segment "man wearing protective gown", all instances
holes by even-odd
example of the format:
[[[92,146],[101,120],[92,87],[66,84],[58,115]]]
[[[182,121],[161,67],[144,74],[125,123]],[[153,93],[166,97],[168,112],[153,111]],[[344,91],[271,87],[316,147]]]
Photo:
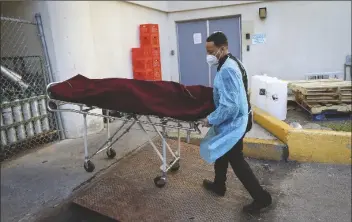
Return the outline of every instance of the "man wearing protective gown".
[[[204,188],[220,196],[224,196],[226,191],[226,176],[229,162],[236,175],[254,200],[251,204],[244,206],[243,211],[247,213],[257,213],[271,205],[272,201],[271,195],[261,187],[258,180],[243,156],[243,139],[245,135],[252,127],[252,113],[248,97],[247,88],[247,76],[246,71],[241,62],[228,52],[228,42],[226,36],[221,32],[216,32],[209,36],[206,43],[207,55],[207,61],[210,66],[217,66],[217,72],[214,80],[213,89],[213,97],[216,108],[209,116],[201,121],[202,125],[211,127],[200,146],[200,156],[209,163],[214,163],[215,177],[213,181],[207,180],[202,181]]]

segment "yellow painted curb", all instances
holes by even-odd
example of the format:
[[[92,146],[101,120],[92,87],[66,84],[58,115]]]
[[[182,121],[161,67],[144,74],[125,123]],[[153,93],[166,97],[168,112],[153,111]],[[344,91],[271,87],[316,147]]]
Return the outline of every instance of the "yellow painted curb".
[[[347,164],[351,164],[351,133],[345,132],[326,131],[320,130],[302,130],[294,129],[289,131],[287,140],[289,140],[287,144],[289,148],[289,159],[301,162],[311,162],[328,163]]]
[[[291,127],[286,123],[277,119],[266,112],[256,107],[253,107],[254,115],[253,114],[254,120],[254,121],[264,128],[270,132],[280,140],[285,143],[287,143],[287,139],[288,131],[294,128]]]
[[[347,164],[351,164],[351,133],[347,132],[341,132],[322,130],[314,130],[296,129],[291,127],[283,121],[281,121],[262,110],[254,106],[254,119],[257,123],[277,137],[278,139],[287,144],[289,153],[289,159],[301,162],[315,162],[324,163]]]
[[[281,142],[277,140],[272,140],[252,138],[244,138],[244,148],[243,152],[246,157],[257,158],[255,159],[275,160],[279,161],[282,160],[287,160],[288,156],[288,153],[287,146]]]

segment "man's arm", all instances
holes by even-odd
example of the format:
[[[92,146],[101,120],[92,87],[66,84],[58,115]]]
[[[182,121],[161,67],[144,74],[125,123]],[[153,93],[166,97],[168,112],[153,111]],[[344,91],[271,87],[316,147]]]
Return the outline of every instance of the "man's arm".
[[[207,118],[210,125],[219,125],[230,118],[237,115],[239,111],[239,107],[238,102],[241,100],[237,97],[239,96],[240,83],[241,79],[238,78],[238,76],[233,69],[225,68],[219,74],[220,79],[219,89],[218,89],[220,96],[219,106],[217,107],[215,111],[210,114]]]

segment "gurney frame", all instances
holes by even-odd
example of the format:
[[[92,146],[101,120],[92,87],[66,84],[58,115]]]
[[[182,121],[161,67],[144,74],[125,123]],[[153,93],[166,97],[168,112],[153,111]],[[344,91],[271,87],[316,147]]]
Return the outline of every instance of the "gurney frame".
[[[151,116],[145,116],[147,121],[139,120],[143,115],[124,113],[116,111],[118,115],[110,116],[110,110],[106,110],[105,114],[94,113],[89,111],[97,109],[105,110],[101,108],[93,106],[88,106],[84,104],[75,103],[56,100],[50,97],[50,87],[60,82],[54,82],[47,85],[46,91],[48,99],[47,100],[47,109],[51,112],[69,112],[81,114],[83,115],[84,130],[83,134],[84,150],[84,169],[88,172],[94,172],[95,166],[91,160],[92,157],[105,150],[108,157],[113,159],[116,155],[116,151],[111,147],[128,132],[136,123],[147,137],[148,141],[162,162],[161,168],[162,174],[154,178],[154,182],[157,187],[161,188],[166,185],[167,175],[169,171],[174,172],[179,170],[180,166],[180,157],[181,159],[180,150],[181,145],[180,136],[180,131],[183,130],[187,132],[188,138],[190,134],[192,132],[202,133],[201,132],[198,127],[198,122],[186,122],[168,118],[153,117],[161,121],[158,123],[152,121]],[[97,149],[97,151],[90,155],[88,151],[87,132],[87,115],[106,118],[107,120],[107,141]],[[167,128],[177,129],[178,133],[177,146],[177,150],[175,153],[171,148],[166,141],[167,132],[166,131]],[[148,133],[143,124],[151,125],[162,141],[162,154],[160,152]],[[122,120],[122,123],[112,135],[110,132],[110,119]],[[75,105],[79,107],[79,109],[69,108],[59,108],[63,105]],[[173,157],[173,159],[168,165],[167,160],[167,149]],[[130,123],[118,137],[118,134],[127,123]],[[182,123],[187,123],[190,127],[185,127]],[[162,128],[161,132],[157,129],[157,125]]]

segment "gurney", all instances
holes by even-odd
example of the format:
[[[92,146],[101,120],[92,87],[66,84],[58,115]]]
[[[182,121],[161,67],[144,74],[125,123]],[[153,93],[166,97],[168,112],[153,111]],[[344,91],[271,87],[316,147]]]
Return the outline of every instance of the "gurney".
[[[215,109],[212,96],[212,88],[201,86],[184,86],[178,83],[163,81],[147,81],[117,78],[95,79],[90,79],[78,74],[77,76],[62,82],[55,82],[48,84],[46,90],[48,98],[47,103],[47,109],[51,112],[71,112],[78,113],[83,115],[84,130],[83,134],[84,146],[84,169],[88,172],[94,172],[95,166],[91,160],[93,156],[105,150],[108,157],[113,159],[116,155],[116,151],[111,147],[121,138],[136,124],[146,135],[150,144],[162,162],[161,168],[162,174],[154,179],[155,185],[160,188],[166,184],[167,172],[180,170],[180,148],[181,144],[180,139],[180,131],[185,130],[188,137],[192,132],[201,133],[198,127],[198,120],[205,117]],[[107,140],[93,154],[89,155],[88,151],[87,134],[87,115],[107,118]],[[173,150],[166,141],[167,129],[177,129],[178,134],[177,145],[177,151]],[[153,129],[162,140],[162,153],[160,152],[143,125],[151,125]],[[114,133],[110,134],[110,119],[122,120],[121,124]],[[75,105],[79,108],[61,108],[67,104]],[[167,160],[167,151],[169,151],[173,159],[169,163]],[[103,109],[103,114],[91,111],[96,109]],[[142,116],[146,117],[146,121],[141,120]],[[156,127],[161,127],[161,131]],[[123,130],[122,134],[118,133]],[[124,130],[123,128],[128,125]]]

